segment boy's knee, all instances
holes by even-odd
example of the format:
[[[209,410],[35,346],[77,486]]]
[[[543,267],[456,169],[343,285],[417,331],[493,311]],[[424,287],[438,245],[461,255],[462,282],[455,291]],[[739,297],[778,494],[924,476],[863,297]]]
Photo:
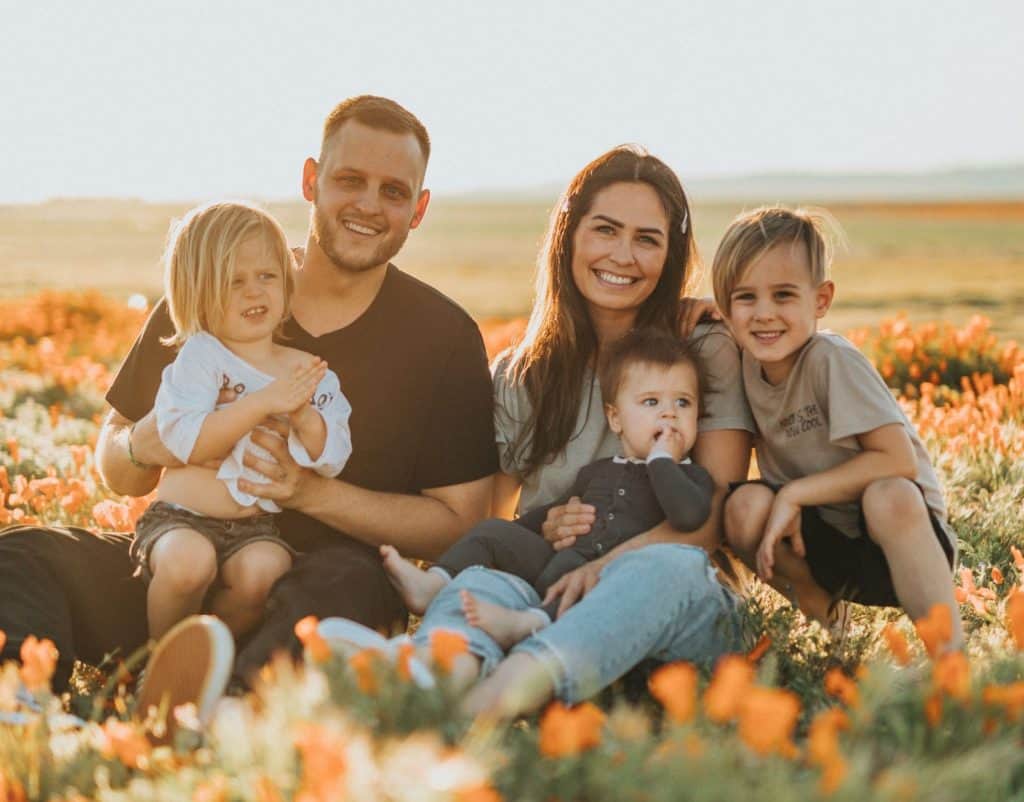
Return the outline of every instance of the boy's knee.
[[[876,480],[868,485],[862,497],[862,506],[865,518],[873,537],[877,540],[875,532],[893,532],[910,523],[916,518],[927,518],[927,510],[922,493],[916,484],[905,478],[897,477]]]
[[[738,487],[726,500],[723,515],[723,527],[727,544],[735,551],[741,554],[746,554],[755,550],[761,539],[766,521],[774,501],[775,492],[765,485],[753,483]]]

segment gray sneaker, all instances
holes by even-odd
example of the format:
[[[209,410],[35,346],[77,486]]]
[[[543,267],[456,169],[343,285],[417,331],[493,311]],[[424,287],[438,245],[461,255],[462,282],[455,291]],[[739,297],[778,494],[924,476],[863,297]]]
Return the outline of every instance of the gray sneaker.
[[[205,725],[210,721],[217,702],[222,696],[230,675],[234,659],[234,640],[228,627],[216,617],[203,615],[186,618],[171,629],[156,644],[147,663],[136,701],[136,716],[141,719],[149,715],[155,706],[165,718],[166,724],[163,732],[153,740],[159,743],[172,743],[177,726],[173,711],[179,706],[190,703],[194,705],[199,724]]]

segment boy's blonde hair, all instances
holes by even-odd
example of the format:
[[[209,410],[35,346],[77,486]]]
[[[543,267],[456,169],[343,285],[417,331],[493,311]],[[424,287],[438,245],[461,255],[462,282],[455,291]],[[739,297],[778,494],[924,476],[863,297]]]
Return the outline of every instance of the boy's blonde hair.
[[[713,292],[719,308],[724,315],[729,316],[731,293],[749,266],[774,246],[783,243],[802,243],[806,247],[811,271],[811,285],[817,287],[828,279],[834,248],[833,241],[841,238],[841,229],[833,216],[823,209],[800,207],[792,210],[781,206],[765,206],[739,215],[727,228],[714,256],[712,271]]]
[[[286,317],[293,288],[293,258],[284,232],[279,223],[264,210],[243,202],[216,202],[193,208],[181,219],[172,223],[163,257],[164,271],[164,290],[176,335],[163,340],[166,345],[180,346],[191,336],[201,331],[212,332],[221,324],[227,303],[238,250],[243,242],[252,237],[261,236],[282,271]]]

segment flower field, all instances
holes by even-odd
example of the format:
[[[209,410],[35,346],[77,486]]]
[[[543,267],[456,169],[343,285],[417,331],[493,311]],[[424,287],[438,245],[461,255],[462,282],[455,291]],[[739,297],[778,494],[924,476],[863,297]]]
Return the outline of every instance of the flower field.
[[[410,683],[405,654],[392,664],[369,652],[345,660],[326,649],[309,620],[296,628],[308,654],[302,670],[283,660],[267,668],[260,687],[247,697],[227,699],[207,734],[197,734],[183,710],[176,746],[154,748],[128,714],[129,697],[113,696],[100,719],[75,728],[43,715],[20,725],[0,724],[0,800],[189,800],[193,802],[361,800],[492,802],[499,800],[732,800],[755,794],[765,800],[1024,800],[1024,398],[1024,349],[995,339],[981,316],[960,329],[940,322],[916,326],[899,317],[849,336],[874,361],[921,432],[946,488],[951,524],[960,536],[961,556],[956,585],[969,643],[965,653],[942,653],[951,623],[938,612],[914,624],[891,610],[857,608],[849,636],[839,645],[755,581],[745,613],[749,651],[722,660],[710,675],[686,664],[670,664],[574,709],[553,703],[537,718],[512,727],[471,720],[458,713],[460,690],[447,680],[446,667],[465,645],[453,638],[435,638],[431,652],[440,683],[429,692]],[[47,293],[0,303],[0,523],[61,523],[129,532],[147,501],[116,498],[103,488],[92,461],[105,389],[146,314],[100,295]],[[0,713],[25,712],[15,692],[21,684],[52,712],[67,704],[48,692],[55,656],[48,642],[28,641],[21,662],[0,668]],[[492,355],[518,334],[523,322],[494,321],[482,325]],[[83,668],[75,694],[94,693],[103,684]]]

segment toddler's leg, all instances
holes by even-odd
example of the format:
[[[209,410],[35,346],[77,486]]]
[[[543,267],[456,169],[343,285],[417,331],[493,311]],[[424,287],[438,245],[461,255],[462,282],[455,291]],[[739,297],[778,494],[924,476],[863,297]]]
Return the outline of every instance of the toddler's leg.
[[[275,582],[291,568],[292,560],[290,553],[279,544],[264,540],[249,543],[230,556],[224,563],[221,570],[222,580],[225,586],[214,598],[211,604],[211,611],[225,622],[237,638],[250,630],[262,620],[268,595]]]
[[[774,500],[775,492],[764,484],[750,483],[737,488],[726,500],[724,511],[724,529],[727,543],[749,569],[756,572],[756,556]],[[827,626],[831,597],[815,580],[805,559],[796,554],[786,539],[778,542],[774,554],[775,562],[773,576],[769,584],[796,604],[806,615]]]
[[[538,608],[513,609],[478,599],[466,589],[460,592],[463,612],[469,624],[482,630],[492,637],[497,644],[506,650],[552,622],[544,611]]]
[[[919,488],[907,479],[895,477],[875,481],[868,486],[862,498],[862,506],[869,535],[885,554],[896,594],[908,616],[913,620],[926,616],[934,604],[943,604],[950,609],[953,625],[952,649],[961,648],[963,638],[959,609],[954,597],[951,570],[932,526],[927,506]]]
[[[441,572],[423,570],[401,556],[395,548],[389,545],[382,545],[379,550],[387,575],[402,599],[406,607],[411,613],[421,616],[437,594],[449,581]]]
[[[150,638],[160,638],[176,623],[186,617],[200,612],[203,599],[217,572],[216,554],[213,545],[202,535],[189,527],[169,531],[158,538],[150,550],[149,561],[152,578],[147,593],[147,609]]]

